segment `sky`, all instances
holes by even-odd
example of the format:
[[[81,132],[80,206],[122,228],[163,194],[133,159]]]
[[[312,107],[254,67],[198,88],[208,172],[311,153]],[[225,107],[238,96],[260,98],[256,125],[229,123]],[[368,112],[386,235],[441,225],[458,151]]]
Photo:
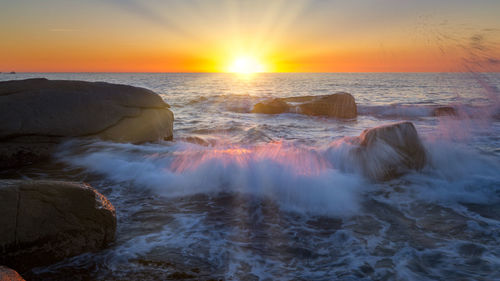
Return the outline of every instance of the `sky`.
[[[76,0],[0,0],[0,71],[37,72],[226,72],[232,70],[237,61],[250,60],[260,71],[271,72],[432,72],[455,71],[500,71],[500,0],[351,0],[347,1],[327,0]]]

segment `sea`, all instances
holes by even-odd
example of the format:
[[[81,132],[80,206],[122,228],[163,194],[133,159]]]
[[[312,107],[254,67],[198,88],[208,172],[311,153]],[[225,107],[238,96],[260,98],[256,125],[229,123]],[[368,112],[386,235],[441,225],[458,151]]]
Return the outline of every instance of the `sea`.
[[[38,77],[118,83],[147,88],[156,92],[169,104],[175,116],[173,141],[142,144],[132,144],[82,140],[62,143],[51,162],[2,172],[3,177],[31,179],[57,179],[87,182],[106,196],[117,209],[117,240],[102,251],[83,254],[46,267],[35,268],[29,275],[32,280],[387,280],[500,280],[500,73],[469,73],[265,73],[249,75],[214,73],[36,73],[0,74],[0,80],[22,79]],[[352,146],[346,139],[360,134],[363,130],[400,121],[411,121],[415,126],[427,152],[427,163],[424,168],[387,181],[375,181],[364,176],[349,158]],[[337,92],[347,92],[353,94],[358,107],[358,118],[346,120],[290,113],[271,115],[250,113],[253,105],[268,98],[332,94]],[[442,105],[456,108],[458,116],[433,116],[433,110]]]

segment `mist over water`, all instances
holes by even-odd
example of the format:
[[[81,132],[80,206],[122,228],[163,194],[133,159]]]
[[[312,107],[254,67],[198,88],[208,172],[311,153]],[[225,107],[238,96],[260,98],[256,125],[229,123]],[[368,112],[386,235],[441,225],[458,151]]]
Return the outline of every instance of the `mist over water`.
[[[116,280],[132,276],[141,279],[164,279],[177,270],[203,278],[241,279],[358,280],[434,280],[445,276],[449,279],[499,279],[500,251],[500,131],[498,93],[500,74],[480,72],[481,81],[474,75],[463,73],[435,74],[261,74],[249,79],[227,74],[43,74],[50,79],[100,80],[146,87],[157,92],[170,104],[175,115],[174,142],[138,145],[83,141],[64,143],[56,156],[55,165],[64,165],[64,174],[56,174],[61,178],[87,181],[107,196],[117,209],[118,225],[117,242],[109,249],[96,254],[79,256],[50,267],[36,269],[37,277],[55,278],[70,272],[84,278]],[[424,168],[389,181],[374,181],[364,175],[359,161],[351,154],[354,147],[349,139],[360,134],[364,129],[402,120],[414,122],[429,158]],[[339,91],[352,93],[358,105],[358,117],[353,120],[339,120],[295,114],[265,115],[248,113],[254,104],[266,98],[329,94]],[[53,175],[48,167],[19,171],[25,177]],[[458,114],[450,116],[434,116],[434,109],[451,105]],[[21,74],[27,77],[41,75]]]

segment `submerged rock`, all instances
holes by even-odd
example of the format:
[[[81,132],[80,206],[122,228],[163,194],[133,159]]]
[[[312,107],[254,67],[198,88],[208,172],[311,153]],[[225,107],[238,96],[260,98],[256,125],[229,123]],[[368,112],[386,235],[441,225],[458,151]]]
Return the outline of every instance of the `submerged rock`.
[[[116,228],[115,209],[105,196],[86,184],[56,181],[0,180],[0,226],[0,264],[5,264],[19,271],[23,271],[35,266],[50,264],[66,258],[86,252],[101,249],[114,240]]]
[[[448,106],[441,106],[443,107],[438,107],[433,110],[432,115],[437,117],[438,116],[456,116],[458,115],[455,109],[455,108]]]
[[[326,116],[338,118],[355,118],[357,115],[357,107],[353,96],[348,93],[337,93],[329,95],[296,97],[284,98],[277,98],[261,102],[256,104],[251,111],[252,113],[277,114],[288,112],[316,116]]]
[[[24,279],[14,270],[4,266],[0,266],[0,281],[24,281]]]
[[[160,96],[149,90],[131,86],[97,82],[50,80],[40,78],[38,79],[16,80],[0,82],[0,119],[4,121],[0,125],[0,168],[14,166],[48,157],[53,146],[67,138],[83,137],[98,138],[109,141],[139,143],[173,138],[173,114],[169,109],[169,105],[164,102]]]
[[[425,149],[412,122],[401,122],[377,127],[364,130],[361,135],[351,140],[359,146],[352,151],[354,157],[362,169],[364,174],[370,178],[378,180],[388,180],[403,174],[410,170],[419,170],[423,168],[426,162],[426,154]]]

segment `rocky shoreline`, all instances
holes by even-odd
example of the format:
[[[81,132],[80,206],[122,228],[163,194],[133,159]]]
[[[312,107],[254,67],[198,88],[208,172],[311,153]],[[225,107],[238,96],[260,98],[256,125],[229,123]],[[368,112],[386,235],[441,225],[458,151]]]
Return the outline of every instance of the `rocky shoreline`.
[[[171,140],[173,136],[173,113],[159,95],[149,90],[131,86],[97,82],[50,80],[40,78],[0,82],[0,118],[5,121],[0,124],[0,169],[11,169],[28,165],[49,159],[57,146],[64,141],[75,138],[94,139],[114,142],[137,143]],[[84,183],[49,180],[22,180],[0,179],[0,210],[3,215],[0,220],[3,227],[0,231],[0,265],[5,265],[23,273],[34,267],[51,264],[69,257],[102,249],[114,242],[116,228],[116,216],[114,207],[106,197],[90,186]],[[426,162],[426,153],[414,125],[410,122],[401,122],[365,130],[359,137],[351,138],[349,143],[354,147],[351,158],[359,162],[360,172],[372,180],[381,181],[396,177],[408,171],[422,169]],[[269,100],[255,104],[252,113],[276,114],[290,112],[346,119],[357,118],[355,99],[349,93],[337,93],[332,95],[299,97]],[[1,269],[0,278],[8,278],[10,271]]]
[[[71,138],[85,138],[119,142],[139,143],[173,138],[173,114],[166,103],[155,93],[146,89],[124,85],[96,82],[49,80],[40,78],[38,79],[16,80],[0,82],[0,118],[5,121],[0,124],[0,169],[21,167],[49,159],[57,145]],[[18,180],[0,179],[0,209],[2,213],[0,220],[0,264],[10,267],[20,272],[24,272],[34,267],[46,265],[86,252],[98,251],[114,241],[116,229],[116,216],[114,207],[105,196],[87,184],[52,180]],[[0,280],[22,280],[15,272],[4,267],[0,272]]]

